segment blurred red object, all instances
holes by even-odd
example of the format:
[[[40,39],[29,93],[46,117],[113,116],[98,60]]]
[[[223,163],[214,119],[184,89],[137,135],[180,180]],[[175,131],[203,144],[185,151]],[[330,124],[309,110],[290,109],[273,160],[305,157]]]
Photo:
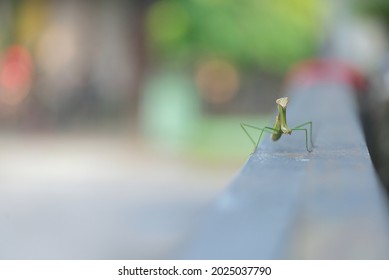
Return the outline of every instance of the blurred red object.
[[[286,80],[286,87],[293,86],[310,86],[319,82],[338,82],[350,85],[358,92],[364,92],[367,88],[367,81],[363,73],[351,65],[340,60],[332,59],[314,59],[305,61],[304,61],[295,65],[289,73]]]
[[[27,96],[30,90],[33,70],[33,64],[31,56],[28,50],[22,46],[16,45],[11,46],[5,51],[0,60],[0,102],[9,105],[17,105]]]

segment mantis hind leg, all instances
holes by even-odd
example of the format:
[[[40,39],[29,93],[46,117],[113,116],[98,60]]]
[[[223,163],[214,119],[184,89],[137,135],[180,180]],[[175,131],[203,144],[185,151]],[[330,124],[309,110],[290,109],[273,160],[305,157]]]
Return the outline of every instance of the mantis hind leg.
[[[252,152],[255,152],[258,146],[263,134],[263,132],[267,132],[271,134],[275,133],[273,132],[277,132],[276,130],[270,127],[265,127],[261,128],[247,124],[243,123],[240,124],[243,130],[249,138],[253,144],[254,146],[254,151]],[[246,128],[250,128],[254,129],[259,130],[261,131],[260,135],[257,141],[255,141],[251,135],[249,133]]]
[[[308,142],[308,133],[307,128],[302,128],[305,126],[309,125],[309,137],[311,148],[313,148],[314,147],[312,139],[312,122],[310,121],[308,122],[306,122],[292,129],[292,131],[296,130],[305,131],[306,141],[306,148],[308,152],[312,152],[312,149],[309,149]]]

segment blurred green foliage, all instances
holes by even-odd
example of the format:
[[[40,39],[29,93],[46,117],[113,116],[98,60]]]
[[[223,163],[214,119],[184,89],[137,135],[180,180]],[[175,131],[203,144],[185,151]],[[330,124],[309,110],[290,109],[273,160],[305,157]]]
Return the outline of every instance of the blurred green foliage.
[[[389,25],[389,1],[387,0],[368,0],[370,1],[364,0],[357,0],[355,6],[359,12],[363,12],[362,13],[380,17],[383,21],[384,20],[387,25]]]
[[[165,71],[149,79],[143,94],[141,110],[141,119],[143,132],[155,150],[172,154],[179,154],[183,152],[190,158],[215,162],[243,162],[252,151],[252,144],[240,126],[241,122],[251,123],[261,127],[267,125],[270,119],[269,115],[253,116],[221,116],[217,117],[201,113],[199,95],[196,94],[196,88],[193,82],[185,73],[174,71]]]
[[[313,55],[316,48],[318,35],[321,25],[321,16],[324,11],[324,2],[319,0],[213,0],[159,0],[152,5],[147,15],[147,32],[152,51],[158,57],[167,58],[171,61],[188,61],[204,57],[221,57],[243,67],[260,66],[269,70],[277,72],[282,71],[300,59]]]
[[[251,123],[261,127],[268,125],[271,118],[271,116],[263,115],[261,116],[226,116],[217,118],[203,117],[199,123],[196,136],[192,140],[191,145],[190,156],[196,159],[204,159],[209,161],[229,163],[230,162],[238,161],[242,164],[246,160],[248,155],[253,152],[253,146],[246,134],[244,134],[240,126],[241,122]],[[259,137],[259,133],[255,134],[254,132],[255,137]],[[267,137],[263,137],[262,141]]]
[[[165,71],[158,75],[150,76],[144,88],[141,105],[141,118],[143,133],[161,150],[166,150],[170,152],[180,152],[186,150],[195,135],[200,116],[200,101],[195,88],[193,81],[184,74],[177,72]]]

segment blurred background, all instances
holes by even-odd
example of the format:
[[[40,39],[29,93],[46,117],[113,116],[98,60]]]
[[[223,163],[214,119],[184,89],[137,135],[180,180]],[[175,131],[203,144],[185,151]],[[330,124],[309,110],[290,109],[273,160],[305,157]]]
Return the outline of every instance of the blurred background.
[[[253,150],[251,144],[238,125],[242,122],[262,126],[272,120],[275,109],[274,100],[283,95],[285,76],[293,65],[308,58],[332,55],[354,63],[361,71],[378,78],[376,92],[384,100],[388,100],[389,85],[383,71],[389,71],[386,36],[389,19],[389,5],[386,1],[260,0],[156,0],[108,1],[2,0],[0,4],[0,224],[0,258],[117,258],[164,258],[187,238],[204,216],[206,207],[233,178]],[[379,86],[380,80],[385,80],[387,86]]]

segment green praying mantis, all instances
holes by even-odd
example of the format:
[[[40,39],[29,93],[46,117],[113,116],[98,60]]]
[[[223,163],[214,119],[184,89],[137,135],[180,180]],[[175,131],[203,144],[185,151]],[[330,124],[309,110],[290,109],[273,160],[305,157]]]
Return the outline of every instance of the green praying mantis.
[[[284,97],[276,100],[278,111],[276,118],[275,123],[273,127],[266,127],[260,128],[249,124],[241,123],[242,128],[252,142],[254,146],[254,153],[257,148],[261,138],[264,132],[272,134],[272,140],[275,141],[279,140],[283,134],[290,135],[294,131],[305,131],[306,147],[307,151],[311,153],[313,145],[312,138],[312,122],[310,121],[304,123],[291,129],[288,127],[286,117],[286,110],[288,102],[289,102],[288,97]],[[253,138],[249,133],[246,128],[251,128],[262,131],[261,132],[258,139],[256,142]],[[306,126],[309,126],[309,135],[307,130]],[[310,143],[311,148],[309,147],[308,142]],[[308,139],[308,134],[309,136],[309,142]]]

